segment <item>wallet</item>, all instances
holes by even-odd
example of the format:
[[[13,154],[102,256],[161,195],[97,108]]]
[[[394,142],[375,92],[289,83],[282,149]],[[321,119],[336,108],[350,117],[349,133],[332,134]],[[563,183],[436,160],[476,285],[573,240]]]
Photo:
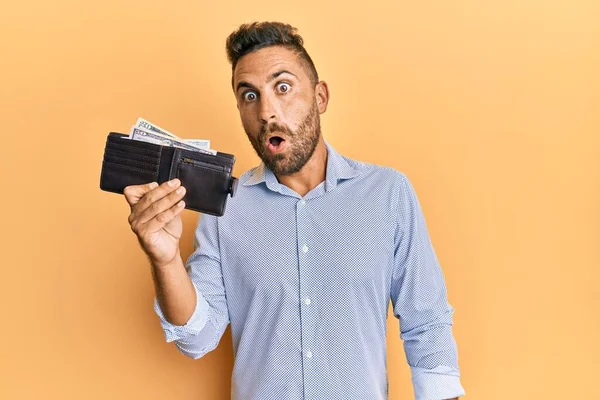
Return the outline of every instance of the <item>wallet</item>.
[[[107,137],[102,164],[100,182],[100,189],[105,191],[122,194],[126,186],[145,184],[152,182],[161,183],[178,177],[186,190],[183,200],[186,204],[184,208],[221,217],[224,213],[228,196],[233,197],[236,191],[238,179],[232,176],[232,171],[235,160],[235,155],[219,152],[214,155],[176,147],[172,147],[129,139],[128,135],[116,132],[110,132]]]

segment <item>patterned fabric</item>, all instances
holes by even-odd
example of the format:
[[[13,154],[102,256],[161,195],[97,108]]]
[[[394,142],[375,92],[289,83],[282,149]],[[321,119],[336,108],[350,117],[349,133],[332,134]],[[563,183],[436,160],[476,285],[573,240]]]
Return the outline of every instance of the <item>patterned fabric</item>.
[[[227,326],[231,324],[234,358],[231,394],[232,400],[375,400],[388,398],[388,380],[386,368],[386,325],[388,306],[391,299],[394,314],[401,322],[400,330],[417,400],[449,399],[464,394],[460,381],[456,344],[452,332],[453,307],[447,302],[445,281],[432,246],[417,197],[407,177],[394,169],[360,162],[341,156],[327,143],[328,156],[325,180],[303,197],[278,182],[274,174],[262,164],[241,176],[237,195],[229,200],[223,217],[200,216],[195,234],[194,251],[185,264],[197,292],[197,306],[190,320],[183,327],[167,323],[155,297],[154,307],[168,342],[173,342],[184,355],[197,359],[216,348]]]

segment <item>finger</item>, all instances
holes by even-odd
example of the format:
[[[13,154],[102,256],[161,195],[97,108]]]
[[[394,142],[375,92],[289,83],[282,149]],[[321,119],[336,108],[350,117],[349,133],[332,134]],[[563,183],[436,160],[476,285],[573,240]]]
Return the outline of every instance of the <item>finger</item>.
[[[186,190],[184,186],[179,186],[177,189],[167,194],[167,195],[151,204],[142,212],[138,215],[137,219],[139,223],[143,224],[154,218],[158,215],[171,208],[184,197]]]
[[[179,187],[181,183],[179,179],[175,178],[175,179],[165,182],[160,185],[154,189],[144,195],[135,206],[132,211],[133,212],[138,215],[142,214],[150,205],[156,202],[175,190]]]
[[[159,231],[161,229],[183,211],[185,207],[185,203],[182,199],[175,204],[171,207],[164,211],[156,215],[151,219],[144,225],[144,229],[146,233]]]
[[[140,201],[141,198],[146,194],[157,187],[158,187],[158,182],[151,182],[151,183],[139,185],[132,185],[125,187],[123,193],[126,199],[130,206],[132,206]]]

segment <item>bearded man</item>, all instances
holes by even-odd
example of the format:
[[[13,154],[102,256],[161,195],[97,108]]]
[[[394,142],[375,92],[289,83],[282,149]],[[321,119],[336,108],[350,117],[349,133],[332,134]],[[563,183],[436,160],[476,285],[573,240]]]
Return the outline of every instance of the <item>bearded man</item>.
[[[296,29],[284,23],[267,22],[242,25],[226,39],[226,50],[232,66],[232,87],[245,133],[262,163],[240,176],[237,195],[229,200],[224,216],[201,215],[195,233],[195,249],[184,265],[179,248],[184,189],[179,180],[126,187],[124,195],[132,209],[128,220],[150,260],[156,295],[154,306],[168,342],[173,342],[184,355],[197,359],[216,348],[228,324],[231,324],[234,358],[231,394],[232,400],[351,400],[382,400],[388,398],[386,335],[388,305],[391,300],[394,315],[401,320],[401,333],[417,400],[448,399],[463,395],[452,328],[453,307],[448,303],[445,281],[429,237],[421,207],[411,183],[404,174],[394,169],[352,160],[339,154],[322,136],[319,117],[327,110],[329,99],[328,85],[320,79]]]

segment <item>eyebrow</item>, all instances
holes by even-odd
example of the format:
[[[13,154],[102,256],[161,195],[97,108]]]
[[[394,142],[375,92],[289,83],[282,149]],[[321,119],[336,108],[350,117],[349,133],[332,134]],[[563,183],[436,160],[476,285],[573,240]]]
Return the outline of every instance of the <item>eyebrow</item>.
[[[267,79],[267,83],[271,82],[272,81],[281,75],[285,73],[289,74],[297,78],[297,76],[289,71],[287,70],[280,70],[270,75]],[[246,88],[256,89],[256,87],[248,82],[244,81],[240,81],[237,86],[236,89],[236,93],[241,88],[245,87]]]

